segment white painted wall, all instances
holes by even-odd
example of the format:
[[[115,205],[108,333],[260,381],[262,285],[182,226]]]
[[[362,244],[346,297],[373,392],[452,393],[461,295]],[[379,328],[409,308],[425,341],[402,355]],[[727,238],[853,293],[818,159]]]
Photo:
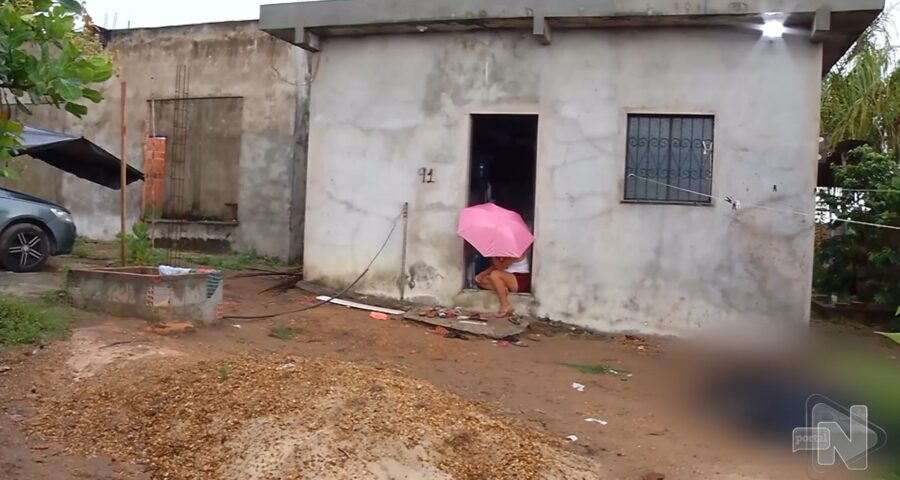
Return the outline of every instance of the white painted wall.
[[[305,268],[308,278],[342,286],[356,278],[379,248],[405,201],[410,202],[408,264],[414,285],[406,295],[448,303],[463,285],[462,242],[455,233],[459,210],[466,205],[468,184],[469,114],[492,112],[536,113],[540,115],[538,159],[534,285],[538,314],[600,330],[685,334],[699,327],[765,321],[797,323],[808,322],[813,244],[813,218],[756,209],[735,210],[722,200],[712,207],[622,204],[627,112],[706,113],[715,114],[714,194],[736,196],[741,202],[813,214],[822,49],[801,37],[770,42],[742,32],[680,30],[555,31],[552,46],[539,46],[527,32],[493,32],[353,37],[325,39],[312,89],[307,205],[305,231]],[[361,286],[364,292],[397,297],[402,238],[396,234]],[[434,169],[435,184],[422,184],[416,172],[423,167]]]

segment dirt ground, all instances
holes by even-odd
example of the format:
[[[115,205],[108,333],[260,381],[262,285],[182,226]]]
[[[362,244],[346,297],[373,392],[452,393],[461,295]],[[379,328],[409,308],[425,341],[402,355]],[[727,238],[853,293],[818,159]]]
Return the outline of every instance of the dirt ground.
[[[390,460],[404,468],[379,463],[379,475],[363,464],[356,478],[506,478],[482,473],[447,475],[447,469],[431,468],[444,460],[429,461],[431,438],[455,417],[467,417],[498,437],[495,442],[462,439],[462,448],[481,446],[471,453],[472,461],[494,461],[478,454],[513,455],[518,450],[543,461],[565,463],[572,473],[560,478],[645,479],[803,479],[805,463],[773,456],[772,451],[783,451],[789,440],[771,450],[742,442],[737,432],[700,421],[703,411],[689,411],[681,400],[694,368],[676,358],[677,344],[668,340],[594,336],[563,328],[539,327],[523,338],[524,348],[474,337],[464,341],[437,336],[425,326],[399,320],[375,321],[364,312],[333,305],[306,312],[260,321],[225,321],[222,325],[173,336],[161,336],[147,331],[145,322],[76,312],[72,338],[43,347],[0,348],[0,365],[9,367],[0,377],[0,479],[132,479],[161,478],[159,466],[124,455],[110,456],[103,424],[113,429],[138,420],[121,418],[108,405],[101,409],[96,402],[119,403],[136,411],[148,395],[174,391],[205,382],[252,381],[255,364],[276,365],[335,365],[336,370],[323,370],[322,392],[332,392],[351,379],[382,378],[379,384],[397,385],[405,394],[385,399],[399,405],[406,397],[430,398],[429,416],[444,420],[418,425],[422,443],[402,451],[411,458]],[[275,293],[257,294],[277,281],[227,277],[225,314],[253,315],[284,311],[314,302],[312,296],[296,289]],[[339,418],[351,419],[337,426],[345,431],[359,415],[389,415],[392,406],[363,391],[376,405],[341,410]],[[279,417],[281,437],[306,445],[337,444],[332,430],[304,440],[293,437],[299,427]],[[304,389],[265,396],[266,407],[281,413],[292,398],[316,398],[315,390]],[[589,375],[562,363],[604,363],[631,375]],[[281,340],[268,335],[274,325],[290,326],[299,333],[293,339]],[[229,408],[248,409],[241,397],[225,392]],[[76,431],[95,435],[97,449],[83,440],[72,444]],[[358,453],[335,447],[328,455],[355,457]],[[380,446],[368,449],[375,455],[390,456]],[[395,438],[416,438],[417,432],[404,432]],[[183,458],[185,452],[172,450],[172,459]],[[265,449],[267,453],[284,447],[283,442]],[[199,445],[184,444],[179,448],[203,450]],[[573,381],[585,385],[582,392],[572,387]],[[134,426],[138,436],[150,427]],[[282,478],[255,474],[243,478]],[[264,425],[268,416],[256,411]],[[258,436],[248,443],[259,448]],[[242,478],[231,473],[218,478]],[[539,472],[535,478],[554,478]],[[221,444],[238,440],[232,435]]]

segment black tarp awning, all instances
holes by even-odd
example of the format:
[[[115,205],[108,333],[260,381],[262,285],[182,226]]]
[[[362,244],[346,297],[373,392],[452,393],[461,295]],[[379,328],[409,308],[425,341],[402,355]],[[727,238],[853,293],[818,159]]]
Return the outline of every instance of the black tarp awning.
[[[27,155],[40,160],[79,177],[112,189],[120,189],[121,164],[120,159],[85,138],[33,127],[25,126],[22,138],[23,148],[17,151],[16,155]],[[127,184],[144,179],[144,173],[128,165],[126,174]]]

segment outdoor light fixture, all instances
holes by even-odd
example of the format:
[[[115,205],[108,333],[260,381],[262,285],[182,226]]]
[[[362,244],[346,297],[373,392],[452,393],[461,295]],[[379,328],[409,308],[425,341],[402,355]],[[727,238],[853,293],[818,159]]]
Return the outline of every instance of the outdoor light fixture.
[[[781,38],[785,32],[785,27],[783,21],[775,20],[768,20],[763,24],[762,32],[764,37],[772,39]]]

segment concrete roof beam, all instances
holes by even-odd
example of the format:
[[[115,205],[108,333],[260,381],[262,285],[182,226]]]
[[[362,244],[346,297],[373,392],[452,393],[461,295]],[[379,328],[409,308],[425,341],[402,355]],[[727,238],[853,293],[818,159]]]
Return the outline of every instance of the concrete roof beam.
[[[445,32],[484,29],[530,29],[540,44],[550,45],[552,30],[569,28],[658,27],[718,27],[729,25],[739,28],[759,29],[770,14],[775,13],[785,20],[789,32],[803,32],[811,41],[823,43],[823,73],[829,70],[884,8],[885,0],[696,0],[665,2],[648,2],[644,0],[318,0],[261,6],[259,25],[262,30],[310,51],[318,51],[320,47],[319,37],[346,35]]]
[[[831,21],[832,13],[830,9],[826,8],[821,8],[815,12],[810,37],[811,41],[819,43],[824,42],[831,33]]]
[[[541,15],[535,15],[533,21],[533,34],[537,40],[542,45],[551,45],[551,28],[545,17]]]

